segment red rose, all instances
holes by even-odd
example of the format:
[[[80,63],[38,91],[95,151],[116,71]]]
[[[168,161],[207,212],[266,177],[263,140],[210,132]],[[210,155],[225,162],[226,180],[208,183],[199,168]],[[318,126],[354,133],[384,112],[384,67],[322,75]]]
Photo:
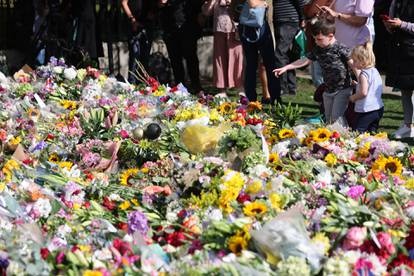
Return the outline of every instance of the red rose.
[[[104,197],[103,200],[103,207],[104,205],[107,209],[111,210],[115,209],[116,205],[116,204],[107,197]]]
[[[181,232],[174,232],[170,234],[167,234],[166,238],[166,242],[176,247],[181,246],[185,240],[185,235]]]
[[[241,204],[242,204],[247,201],[250,201],[251,199],[249,195],[245,193],[240,193],[237,198],[237,201]]]
[[[50,251],[46,248],[42,248],[41,247],[40,252],[42,259],[46,260],[49,255]]]

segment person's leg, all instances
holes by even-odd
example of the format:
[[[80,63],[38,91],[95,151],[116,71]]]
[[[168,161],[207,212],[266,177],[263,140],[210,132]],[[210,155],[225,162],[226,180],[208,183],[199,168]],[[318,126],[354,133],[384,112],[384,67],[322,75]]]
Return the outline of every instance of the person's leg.
[[[329,124],[333,123],[332,118],[332,108],[333,104],[334,96],[332,93],[328,93],[326,92],[324,93],[323,94],[323,102],[325,118],[327,124]]]
[[[362,113],[357,113],[356,124],[355,122],[354,130],[355,130],[361,133],[367,132],[371,132],[371,130],[370,129],[375,127],[375,121],[378,120],[379,122],[378,110]]]
[[[331,122],[333,123],[340,119],[341,119],[340,123],[346,126],[347,122],[344,116],[345,112],[347,109],[349,101],[349,97],[351,96],[352,92],[352,88],[346,88],[348,89],[341,90],[337,92],[333,99],[332,109],[331,116]]]
[[[228,59],[227,44],[226,42],[227,38],[227,34],[220,32],[214,32],[213,49],[213,81],[215,86],[219,89],[224,90],[228,85],[227,81],[228,63]],[[224,92],[223,90],[219,93]]]
[[[245,60],[246,62],[244,83],[245,93],[247,97],[250,101],[257,101],[256,84],[256,74],[258,63],[258,42],[254,43],[248,42],[242,38],[242,45],[244,53]]]
[[[240,41],[236,39],[236,32],[228,34],[227,46],[228,48],[228,61],[229,69],[228,80],[228,84],[230,88],[234,87],[242,90],[243,85],[244,63],[243,65],[244,60],[243,49]]]
[[[286,23],[274,22],[274,28],[276,47],[275,51],[276,63],[276,67],[279,68],[289,64],[290,60],[288,53],[289,53],[292,43],[296,33],[297,29],[292,26],[292,24]],[[288,72],[283,74],[280,78],[280,83],[281,89],[283,93],[288,93],[290,88],[296,90],[296,82],[295,73],[293,69]],[[293,78],[295,80],[293,84],[292,82]]]
[[[381,119],[383,116],[384,111],[384,107],[381,108],[381,109],[374,111],[373,119],[370,125],[369,126],[367,131],[372,133],[377,132],[379,127],[379,123]]]
[[[404,118],[404,123],[409,127],[413,125],[414,123],[414,111],[413,107],[414,99],[414,94],[412,90],[403,90],[401,91],[402,97],[401,96],[403,108]]]
[[[277,102],[281,102],[280,96],[281,92],[281,84],[279,78],[276,78],[273,72],[276,66],[276,59],[274,53],[274,47],[272,35],[269,27],[266,22],[265,31],[263,35],[259,42],[259,47],[262,58],[263,63],[265,67],[268,84],[268,89],[270,94],[272,105],[276,99]]]
[[[164,37],[164,41],[166,45],[167,50],[174,76],[175,84],[181,83],[185,84],[185,74],[184,70],[183,61],[182,51],[180,43],[180,38],[175,36],[171,34],[167,35],[169,36]]]
[[[270,94],[268,86],[267,76],[266,74],[266,70],[264,66],[262,60],[259,64],[258,71],[259,69],[259,76],[262,88],[262,102],[265,103],[270,101]]]
[[[199,61],[197,53],[197,42],[198,38],[192,34],[186,34],[181,37],[181,45],[183,53],[184,59],[185,57],[189,78],[190,76],[191,85],[195,94],[199,93],[202,89],[201,85],[200,80]]]

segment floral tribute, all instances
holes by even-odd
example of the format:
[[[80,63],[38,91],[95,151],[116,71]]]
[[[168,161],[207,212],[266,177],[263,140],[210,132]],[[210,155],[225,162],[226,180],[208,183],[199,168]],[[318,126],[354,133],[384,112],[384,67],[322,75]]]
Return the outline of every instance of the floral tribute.
[[[291,115],[282,125],[283,115],[277,118],[259,103],[242,98],[236,101],[205,95],[191,96],[184,86],[168,87],[147,76],[143,77],[143,84],[136,86],[119,82],[92,68],[78,69],[67,66],[63,60],[52,59],[49,64],[30,72],[18,72],[11,78],[0,77],[0,274],[5,275],[315,275],[413,275],[414,268],[414,150],[403,143],[389,140],[386,134],[358,134],[337,126],[294,124]]]

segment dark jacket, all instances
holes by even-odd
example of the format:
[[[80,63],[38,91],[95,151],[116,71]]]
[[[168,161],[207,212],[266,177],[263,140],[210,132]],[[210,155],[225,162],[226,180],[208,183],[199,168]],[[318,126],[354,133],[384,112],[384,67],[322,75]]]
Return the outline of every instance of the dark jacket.
[[[180,30],[193,35],[193,34],[198,36],[201,35],[201,29],[197,21],[197,18],[201,11],[202,2],[198,0],[168,0],[167,5],[161,9],[161,24],[165,35],[171,35]]]
[[[391,36],[391,41],[389,53],[389,62],[386,83],[387,86],[396,87],[403,90],[414,90],[414,35],[403,30],[397,29]],[[414,2],[411,0],[397,0],[396,2],[394,18],[399,18],[403,21],[408,22],[414,22]]]

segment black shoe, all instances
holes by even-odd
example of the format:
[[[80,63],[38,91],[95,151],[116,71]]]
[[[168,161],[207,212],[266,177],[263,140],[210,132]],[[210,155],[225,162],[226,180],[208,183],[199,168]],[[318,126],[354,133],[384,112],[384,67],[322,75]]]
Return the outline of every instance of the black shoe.
[[[291,92],[290,90],[288,94],[292,96],[295,96],[297,94],[295,90],[291,90]]]
[[[263,105],[271,104],[271,99],[269,98],[263,98],[262,97],[261,102]]]

